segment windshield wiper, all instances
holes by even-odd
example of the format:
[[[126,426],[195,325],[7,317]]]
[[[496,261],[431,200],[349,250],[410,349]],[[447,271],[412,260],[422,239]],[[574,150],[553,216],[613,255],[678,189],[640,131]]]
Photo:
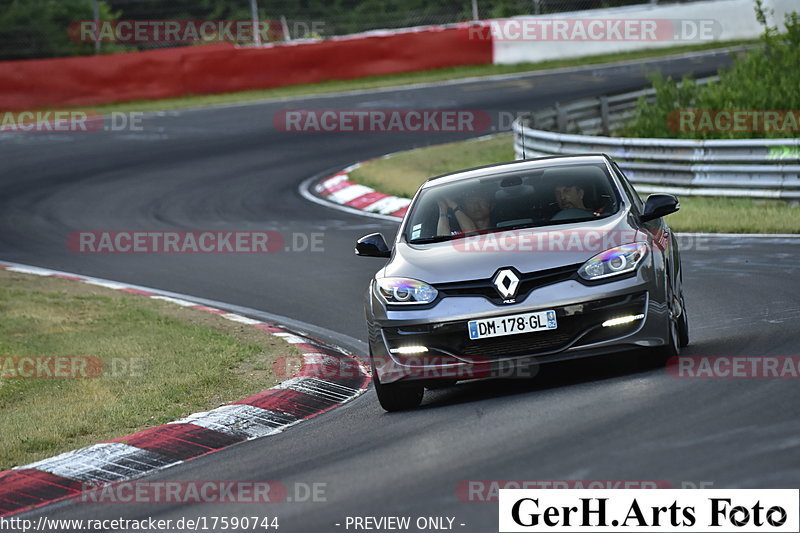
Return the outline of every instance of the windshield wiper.
[[[488,233],[493,233],[523,229],[547,226],[549,223],[535,222],[526,223],[509,226],[502,227],[500,228],[496,228]]]
[[[461,232],[456,234],[450,235],[441,235],[437,236],[413,239],[406,241],[410,244],[425,244],[441,242],[459,239],[470,236],[474,236],[485,231],[471,231],[469,232]]]
[[[442,236],[437,236],[421,238],[412,239],[407,242],[410,244],[427,244],[448,241],[459,236],[455,235],[440,235]]]
[[[466,232],[461,232],[456,234],[413,239],[408,241],[409,244],[426,244],[446,241],[481,235],[525,228],[538,227],[543,225],[539,223],[527,223],[501,228],[496,228]]]

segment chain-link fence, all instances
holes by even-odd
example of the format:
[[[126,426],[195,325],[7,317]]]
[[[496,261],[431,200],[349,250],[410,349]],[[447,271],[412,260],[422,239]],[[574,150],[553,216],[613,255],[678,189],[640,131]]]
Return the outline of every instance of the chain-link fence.
[[[16,0],[0,0],[0,60],[83,55],[227,41],[249,44],[309,38],[321,38],[373,30],[454,23],[477,19],[498,18],[530,14],[541,14],[656,2],[660,0]],[[176,33],[169,35],[168,21],[177,22]],[[232,31],[220,21],[239,21]],[[201,24],[209,21],[218,23],[216,27]]]

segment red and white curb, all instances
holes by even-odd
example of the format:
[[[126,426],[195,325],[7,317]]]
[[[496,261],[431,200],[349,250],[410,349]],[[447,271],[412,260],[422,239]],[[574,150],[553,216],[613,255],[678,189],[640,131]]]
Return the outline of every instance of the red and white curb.
[[[82,491],[109,483],[130,479],[189,460],[240,442],[271,435],[343,404],[364,393],[370,380],[368,368],[356,358],[316,340],[292,331],[283,326],[180,299],[162,295],[125,284],[35,267],[0,262],[0,268],[14,272],[67,279],[166,301],[179,305],[217,314],[229,320],[249,325],[267,332],[295,346],[303,355],[303,363],[296,376],[251,397],[206,412],[191,414],[183,419],[66,453],[0,473],[0,516],[5,516],[77,495]],[[334,371],[342,368],[343,359],[353,371],[344,373]]]
[[[313,185],[313,190],[319,197],[332,203],[365,213],[377,214],[402,219],[411,201],[410,199],[393,196],[377,191],[369,187],[354,182],[348,179],[350,173],[361,166],[365,162],[358,162],[331,176],[323,179]]]

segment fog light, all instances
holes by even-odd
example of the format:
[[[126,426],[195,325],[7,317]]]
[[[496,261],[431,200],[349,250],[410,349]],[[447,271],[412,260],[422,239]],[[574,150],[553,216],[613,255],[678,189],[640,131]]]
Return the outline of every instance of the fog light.
[[[644,318],[644,314],[639,314],[635,315],[629,315],[607,320],[602,323],[602,327],[608,327],[621,325],[630,323],[636,320],[640,320]]]
[[[390,352],[396,354],[402,354],[406,355],[410,354],[427,353],[428,351],[427,347],[423,346],[405,346],[403,347],[390,349]]]

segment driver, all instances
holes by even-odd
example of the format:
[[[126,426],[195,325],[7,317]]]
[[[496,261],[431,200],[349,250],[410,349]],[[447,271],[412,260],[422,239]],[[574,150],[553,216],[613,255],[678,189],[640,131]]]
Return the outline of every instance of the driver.
[[[560,210],[569,209],[576,209],[589,210],[589,208],[584,205],[583,201],[585,193],[584,189],[575,183],[567,185],[560,185],[555,188],[555,195],[558,206]]]
[[[576,182],[569,181],[565,181],[554,188],[554,194],[558,208],[560,209],[550,220],[554,221],[584,218],[588,212],[596,216],[599,215],[599,212],[592,213],[592,209],[586,206],[584,202],[585,190],[582,185]]]

